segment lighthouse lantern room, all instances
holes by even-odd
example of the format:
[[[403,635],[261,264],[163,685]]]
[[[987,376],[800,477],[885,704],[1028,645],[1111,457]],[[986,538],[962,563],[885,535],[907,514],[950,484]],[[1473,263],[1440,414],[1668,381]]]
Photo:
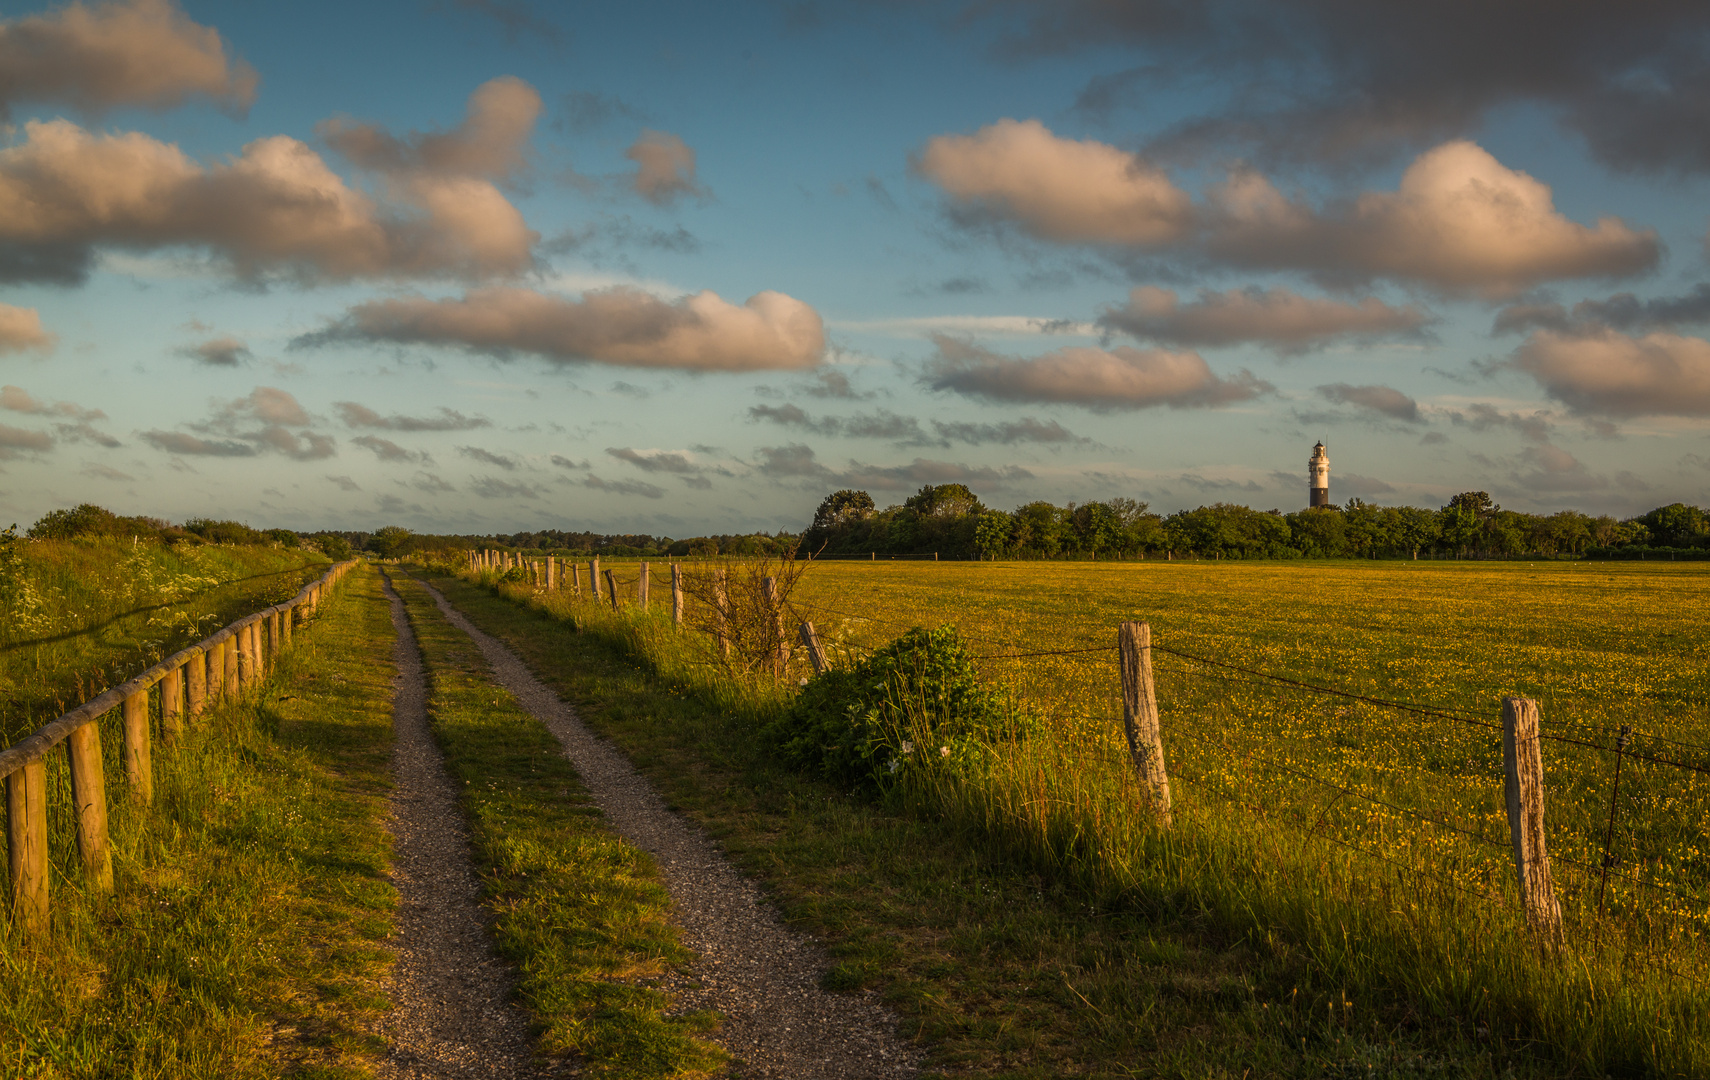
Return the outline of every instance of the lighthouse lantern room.
[[[1330,507],[1329,480],[1330,464],[1325,446],[1320,440],[1315,446],[1308,462],[1309,474],[1309,508]]]

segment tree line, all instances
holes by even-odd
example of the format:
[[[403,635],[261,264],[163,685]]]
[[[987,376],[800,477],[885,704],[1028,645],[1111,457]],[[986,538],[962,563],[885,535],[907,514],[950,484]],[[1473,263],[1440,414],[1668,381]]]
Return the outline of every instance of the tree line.
[[[1152,512],[1147,503],[1126,497],[1061,506],[1038,500],[1007,511],[989,509],[965,484],[926,485],[903,503],[880,510],[866,491],[844,489],[825,496],[802,538],[803,551],[824,554],[937,554],[946,558],[1130,558],[1151,556],[1241,559],[1342,558],[1645,557],[1710,557],[1710,513],[1680,502],[1626,520],[1569,510],[1545,515],[1503,509],[1485,492],[1460,493],[1441,508],[1381,507],[1354,498],[1345,505],[1287,512],[1220,503],[1164,515]]]

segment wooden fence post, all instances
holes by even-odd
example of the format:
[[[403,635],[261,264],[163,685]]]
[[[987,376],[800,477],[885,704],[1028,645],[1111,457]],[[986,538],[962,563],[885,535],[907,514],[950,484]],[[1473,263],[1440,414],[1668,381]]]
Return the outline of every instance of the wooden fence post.
[[[105,794],[104,771],[98,721],[90,721],[70,732],[66,744],[78,845],[86,882],[97,891],[110,892],[114,886],[108,835],[108,818]]]
[[[609,568],[603,571],[606,582],[608,598],[613,612],[619,610],[619,600],[613,571]]]
[[[200,716],[205,707],[207,690],[206,668],[207,658],[206,650],[192,656],[185,666],[186,713],[192,722]]]
[[[674,625],[681,627],[683,620],[683,610],[684,600],[682,582],[681,565],[673,563],[671,567],[672,611]]]
[[[778,593],[777,581],[776,577],[766,577],[763,581],[765,597],[773,618],[773,627],[775,639],[774,656],[774,668],[775,680],[782,677],[789,651],[789,644],[785,628],[784,614]]]
[[[182,668],[174,667],[165,673],[160,680],[160,704],[163,744],[171,745],[181,737],[183,730],[183,717]]]
[[[600,573],[599,560],[597,556],[591,558],[590,567],[591,598],[597,603],[602,598],[599,580]]]
[[[46,785],[45,761],[38,759],[24,765],[7,777],[9,860],[12,911],[16,921],[32,934],[43,934],[49,929],[49,870],[47,854]]]
[[[547,556],[545,561],[546,563],[546,588],[549,592],[555,590],[557,586],[557,561],[555,556]]]
[[[714,596],[716,616],[715,635],[721,655],[727,658],[730,654],[731,648],[728,631],[729,609],[726,585],[727,581],[727,570],[722,567],[715,571],[714,584]]]
[[[643,612],[647,611],[649,604],[649,586],[650,564],[644,561],[639,564],[639,572],[636,595],[638,604]]]
[[[251,627],[254,625],[239,627],[235,635],[237,646],[237,686],[239,695],[254,686],[255,678],[253,657],[251,647]]]
[[[581,597],[581,577],[578,563],[573,562],[569,564],[569,579],[572,583],[573,595],[579,601]]]
[[[1543,773],[1539,743],[1540,708],[1534,699],[1503,698],[1503,749],[1505,798],[1521,899],[1529,926],[1552,948],[1561,941],[1561,912],[1554,887],[1545,841]]]
[[[146,691],[139,691],[125,698],[122,707],[122,716],[124,740],[124,758],[128,785],[134,798],[145,804],[152,802],[152,769],[147,695]]]
[[[804,621],[800,624],[799,633],[800,640],[807,649],[816,674],[823,674],[828,668],[827,660],[814,628],[811,622]]]
[[[236,698],[240,692],[238,648],[237,634],[233,633],[224,641],[224,669],[222,697],[228,700]]]
[[[1125,731],[1133,763],[1142,781],[1147,787],[1161,827],[1168,828],[1171,824],[1171,800],[1167,770],[1163,751],[1153,679],[1150,648],[1150,629],[1147,623],[1123,622],[1119,629],[1119,647]]]

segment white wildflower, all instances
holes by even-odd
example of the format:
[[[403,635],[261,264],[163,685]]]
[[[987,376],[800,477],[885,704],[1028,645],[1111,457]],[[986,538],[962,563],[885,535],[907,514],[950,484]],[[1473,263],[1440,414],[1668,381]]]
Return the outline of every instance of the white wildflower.
[[[906,755],[911,754],[914,748],[912,741],[904,740],[901,744],[901,754]]]
[[[945,757],[949,756],[950,752],[950,748],[947,746],[942,746],[940,752],[941,756]]]

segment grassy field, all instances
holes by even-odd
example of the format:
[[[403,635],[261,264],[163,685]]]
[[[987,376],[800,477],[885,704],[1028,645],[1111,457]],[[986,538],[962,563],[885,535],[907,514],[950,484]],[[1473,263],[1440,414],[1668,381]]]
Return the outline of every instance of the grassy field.
[[[886,641],[910,625],[956,624],[971,638],[990,679],[1008,687],[1049,735],[995,746],[981,769],[922,769],[909,805],[1061,884],[1101,910],[1193,911],[1225,939],[1243,940],[1327,995],[1320,1016],[1405,1017],[1504,1041],[1560,1071],[1702,1075],[1710,1066],[1704,930],[1703,774],[1626,761],[1612,850],[1621,856],[1599,918],[1595,871],[1609,808],[1610,755],[1561,743],[1545,744],[1550,837],[1567,914],[1569,949],[1554,961],[1539,958],[1514,911],[1495,731],[1498,697],[1518,693],[1542,700],[1547,732],[1602,743],[1624,722],[1639,730],[1635,749],[1706,765],[1705,598],[1710,576],[1689,567],[1589,564],[827,564],[813,567],[793,596],[837,653]],[[1158,646],[1357,693],[1457,710],[1472,724],[1311,693],[1168,655],[1158,655],[1165,749],[1176,781],[1177,828],[1159,834],[1121,755],[1114,628],[1125,617],[1151,621]],[[706,644],[673,632],[662,618],[609,613],[559,595],[544,604],[618,644],[670,681],[754,726],[789,693],[764,684],[730,685],[710,664]],[[1008,654],[1077,649],[1106,651],[1001,659]],[[1113,1002],[1087,993],[1087,1006],[1111,1013]]]
[[[389,775],[392,628],[373,571],[351,574],[310,625],[294,634],[294,649],[256,692],[213,709],[174,749],[155,749],[155,803],[146,813],[125,799],[117,715],[100,720],[108,776],[116,892],[107,898],[84,895],[72,836],[63,754],[49,756],[52,938],[33,944],[0,919],[0,1076],[33,1078],[362,1077],[381,1048],[368,1031],[379,1009],[395,895],[385,876],[388,842],[383,826]]]
[[[697,1037],[713,1025],[715,1016],[669,1014],[669,998],[656,987],[667,973],[690,959],[668,918],[669,900],[651,858],[608,829],[552,734],[492,680],[488,666],[467,636],[447,622],[420,583],[395,575],[429,672],[429,718],[471,826],[475,860],[486,887],[499,951],[518,969],[518,995],[541,1029],[539,1049],[547,1055],[573,1055],[581,1075],[612,1078],[699,1077],[722,1071],[723,1051]]]
[[[87,538],[62,541],[19,541],[0,545],[0,745],[6,745],[110,686],[115,685],[236,618],[288,598],[331,565],[319,554],[270,546],[182,545],[175,547],[110,538]]]

